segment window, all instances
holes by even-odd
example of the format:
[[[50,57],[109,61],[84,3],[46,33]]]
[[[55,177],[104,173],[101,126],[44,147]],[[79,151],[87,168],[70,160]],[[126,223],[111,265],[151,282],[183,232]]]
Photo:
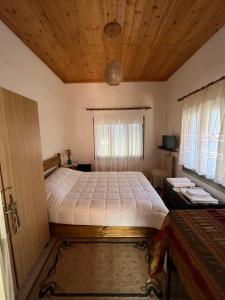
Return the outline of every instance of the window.
[[[99,136],[99,141],[96,141],[96,154],[95,152],[96,157],[116,157],[120,158],[125,157],[143,157],[143,136],[142,123],[134,123],[132,124],[116,124],[96,125],[95,128],[96,136]]]
[[[143,112],[139,111],[110,111],[108,112],[96,112],[94,116],[94,126],[95,148],[95,159],[99,164],[100,160],[106,164],[108,159],[108,162],[113,162],[114,169],[118,169],[118,163],[127,169],[129,169],[127,163],[132,169],[135,166],[132,163],[132,159],[136,165],[138,161],[143,159],[143,125],[144,123]]]
[[[225,186],[225,107],[225,86],[224,81],[222,81],[189,97],[185,102],[182,119],[182,126],[181,139],[180,156],[179,161],[184,167],[195,172],[200,175],[221,185]]]

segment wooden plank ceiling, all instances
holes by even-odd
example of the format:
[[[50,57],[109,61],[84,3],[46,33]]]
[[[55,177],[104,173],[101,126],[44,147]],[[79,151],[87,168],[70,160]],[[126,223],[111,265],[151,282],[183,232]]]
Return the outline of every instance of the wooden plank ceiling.
[[[121,60],[124,70],[124,81],[153,81],[166,80],[189,58],[220,28],[225,24],[225,0],[97,0],[0,0],[0,17],[24,42],[41,59],[65,82],[96,82],[103,81],[103,76],[106,63],[115,58]],[[115,20],[122,26],[121,36],[113,39],[105,36],[103,30],[105,23]]]

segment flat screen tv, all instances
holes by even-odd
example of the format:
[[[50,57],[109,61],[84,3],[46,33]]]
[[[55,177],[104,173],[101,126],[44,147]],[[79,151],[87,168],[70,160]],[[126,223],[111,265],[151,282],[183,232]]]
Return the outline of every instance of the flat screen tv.
[[[176,136],[168,135],[163,135],[162,138],[162,147],[164,148],[173,150],[176,149]]]

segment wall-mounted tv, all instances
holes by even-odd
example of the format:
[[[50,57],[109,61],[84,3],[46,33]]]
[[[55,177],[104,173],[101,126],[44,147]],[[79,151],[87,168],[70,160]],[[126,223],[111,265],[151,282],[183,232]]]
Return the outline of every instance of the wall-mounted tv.
[[[176,136],[168,135],[163,135],[162,138],[162,147],[164,148],[173,150],[176,149]]]

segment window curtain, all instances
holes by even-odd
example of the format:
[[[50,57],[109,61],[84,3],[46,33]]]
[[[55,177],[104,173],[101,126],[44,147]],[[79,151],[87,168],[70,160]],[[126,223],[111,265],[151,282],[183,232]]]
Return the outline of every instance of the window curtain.
[[[196,172],[198,174],[206,177],[221,185],[225,186],[225,79],[187,98],[185,101],[182,118],[182,123],[181,140],[179,162],[181,164],[185,167]]]
[[[142,170],[143,154],[143,111],[137,110],[128,110],[126,111],[98,111],[94,112],[94,125],[95,147],[95,169],[99,171],[113,171],[136,170]]]

